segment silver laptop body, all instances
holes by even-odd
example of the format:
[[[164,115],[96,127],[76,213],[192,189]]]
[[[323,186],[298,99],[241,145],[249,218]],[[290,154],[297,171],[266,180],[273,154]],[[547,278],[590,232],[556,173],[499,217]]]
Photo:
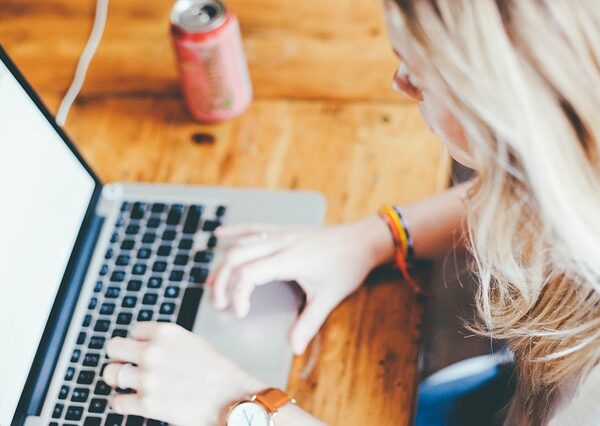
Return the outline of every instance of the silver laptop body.
[[[10,109],[5,105],[4,114],[11,114],[19,103],[32,102],[56,136],[72,153],[71,162],[78,161],[95,183],[89,206],[54,300],[34,300],[41,305],[52,307],[43,330],[33,330],[41,335],[34,354],[24,352],[32,361],[25,381],[4,364],[8,355],[0,354],[0,378],[15,384],[11,390],[0,390],[0,424],[55,425],[84,424],[89,417],[93,418],[89,424],[129,424],[127,418],[120,418],[103,405],[110,395],[102,385],[101,370],[107,362],[104,352],[105,342],[116,334],[125,336],[132,323],[149,320],[176,322],[208,340],[221,352],[241,365],[244,369],[273,386],[286,388],[292,357],[288,333],[301,305],[301,295],[296,286],[288,283],[272,283],[258,288],[253,295],[250,315],[241,321],[228,312],[216,312],[211,305],[209,290],[204,288],[205,275],[220,261],[226,246],[214,236],[214,229],[220,225],[255,223],[318,225],[324,218],[325,204],[323,196],[312,192],[259,190],[213,187],[118,183],[103,185],[86,164],[0,47],[0,113],[6,96],[12,96]],[[0,324],[0,338],[8,338],[7,347],[20,345],[19,320],[12,324]],[[28,314],[26,303],[21,306],[19,302],[3,310],[18,318]],[[19,290],[33,301],[41,292],[27,293],[28,282],[19,283]],[[68,190],[53,194],[57,203],[72,197]],[[0,137],[3,124],[14,121],[11,117],[0,117]],[[18,82],[23,91],[18,91],[14,82]],[[3,152],[11,152],[6,144]]]

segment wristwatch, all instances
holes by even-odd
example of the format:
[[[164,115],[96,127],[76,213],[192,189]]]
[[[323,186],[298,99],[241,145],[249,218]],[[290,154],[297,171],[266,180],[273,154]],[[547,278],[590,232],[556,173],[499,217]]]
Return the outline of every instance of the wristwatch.
[[[297,402],[283,391],[275,388],[269,388],[256,394],[248,400],[242,401],[237,403],[231,407],[227,416],[226,425],[229,426],[274,426],[273,420],[279,409],[289,404],[294,404]]]

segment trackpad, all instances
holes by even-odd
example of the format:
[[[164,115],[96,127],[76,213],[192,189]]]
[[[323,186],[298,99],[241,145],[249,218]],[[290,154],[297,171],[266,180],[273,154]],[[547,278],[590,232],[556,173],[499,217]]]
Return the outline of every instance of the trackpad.
[[[225,311],[217,311],[212,307],[210,291],[206,291],[201,302],[193,330],[215,346],[217,350],[236,362],[245,370],[272,386],[286,388],[292,357],[289,336],[290,329],[298,313],[301,301],[301,293],[295,285],[277,282],[259,287],[254,291],[251,301],[251,311],[245,319],[237,319],[229,309]]]

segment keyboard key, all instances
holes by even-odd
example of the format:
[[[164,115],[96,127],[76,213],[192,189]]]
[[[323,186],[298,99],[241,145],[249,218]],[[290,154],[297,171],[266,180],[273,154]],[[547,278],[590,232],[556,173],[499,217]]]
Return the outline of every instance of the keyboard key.
[[[103,303],[100,308],[99,313],[101,315],[112,315],[114,311],[115,307],[115,304],[113,303]]]
[[[120,294],[120,288],[118,287],[108,287],[105,294],[105,298],[107,298],[111,299],[118,298]]]
[[[125,201],[124,201],[121,206],[120,211],[123,212],[127,212],[130,208],[130,203]]]
[[[83,345],[85,343],[86,339],[87,336],[85,332],[84,333],[83,331],[78,334],[77,342],[75,342],[79,345]]]
[[[163,232],[162,239],[164,241],[171,241],[175,240],[177,235],[176,231],[171,230],[167,230]]]
[[[217,245],[218,241],[216,236],[215,235],[211,235],[208,240],[207,243],[207,247],[210,248],[215,248]]]
[[[172,282],[181,282],[183,279],[184,272],[181,270],[174,270],[170,273],[169,280]]]
[[[96,332],[107,332],[109,329],[111,324],[109,320],[97,320],[95,325],[94,330]]]
[[[156,238],[156,234],[151,232],[148,232],[144,234],[142,238],[142,242],[146,244],[152,244],[155,242]]]
[[[65,419],[71,421],[79,421],[81,418],[83,414],[83,407],[77,406],[69,406],[66,412]]]
[[[166,207],[164,203],[156,203],[152,205],[151,212],[154,213],[163,213],[166,209]]]
[[[112,258],[113,256],[113,249],[111,248],[109,248],[106,253],[105,255],[105,259],[108,260]]]
[[[167,263],[164,261],[157,261],[153,264],[152,271],[155,272],[160,273],[165,271],[167,267]]]
[[[101,380],[99,380],[96,384],[94,391],[94,394],[99,395],[108,395],[111,393],[112,389],[108,384]]]
[[[159,421],[158,420],[148,419],[146,421],[146,425],[149,426],[168,426],[168,423]]]
[[[159,296],[155,293],[146,293],[143,298],[142,303],[142,304],[147,305],[155,305],[157,301],[158,297]]]
[[[115,224],[115,228],[121,228],[124,224],[125,222],[123,216],[119,216],[116,221]]]
[[[77,379],[77,383],[79,384],[83,384],[88,385],[92,384],[95,376],[95,372],[92,370],[81,370],[79,374]]]
[[[104,264],[101,268],[99,274],[101,276],[105,276],[108,272],[108,265]]]
[[[171,252],[171,246],[165,245],[161,245],[158,250],[157,253],[158,256],[169,256]]]
[[[213,256],[214,256],[212,251],[208,251],[204,250],[196,253],[194,257],[194,261],[198,263],[209,263],[213,260]]]
[[[116,232],[114,232],[111,237],[110,242],[112,243],[116,243],[119,239],[119,234]]]
[[[72,402],[81,403],[85,403],[87,400],[89,396],[89,390],[86,388],[75,388],[72,395],[71,400]]]
[[[205,220],[202,227],[203,231],[210,232],[214,231],[214,230],[222,225],[222,223],[218,220]]]
[[[92,413],[103,413],[106,409],[107,404],[107,400],[105,399],[93,398],[95,399],[92,399],[89,405],[89,412]]]
[[[127,291],[129,291],[136,292],[140,290],[142,285],[142,281],[140,280],[130,280],[127,286]]]
[[[101,418],[99,417],[86,417],[83,426],[100,426],[101,424]],[[91,413],[91,408],[90,411]]]
[[[130,256],[128,255],[119,255],[115,261],[116,265],[121,266],[126,266],[129,264],[130,260]]]
[[[226,212],[226,207],[221,205],[217,207],[215,214],[219,218],[224,216]]]
[[[150,249],[146,248],[142,248],[138,251],[137,258],[140,259],[145,260],[150,258],[152,252]]]
[[[88,310],[94,310],[96,308],[98,300],[96,297],[92,297],[88,305]]]
[[[125,231],[126,235],[133,236],[138,234],[140,230],[140,226],[139,225],[135,225],[131,224],[127,226]]]
[[[57,419],[61,417],[64,409],[64,405],[62,404],[56,404],[53,411],[52,416],[52,418]]]
[[[81,355],[81,351],[79,349],[75,349],[73,352],[70,362],[73,363],[77,363],[79,360]]]
[[[197,312],[203,292],[203,288],[191,287],[187,289],[186,287],[182,300],[177,320],[177,324],[190,331],[192,330],[195,320]]]
[[[65,374],[64,381],[69,381],[73,380],[75,373],[75,368],[73,367],[68,367],[66,372]]]
[[[113,413],[111,413],[107,415],[107,417],[104,426],[122,426],[122,424],[124,417],[121,415]]]
[[[70,388],[66,385],[62,385],[60,390],[59,392],[58,399],[61,400],[65,400],[67,397],[69,393]]]
[[[92,318],[92,316],[88,314],[87,315],[86,314],[82,323],[82,327],[87,327],[91,324]]]
[[[133,208],[132,208],[130,217],[135,220],[143,218],[148,208],[148,207],[147,203],[139,202],[137,202],[133,204]]]
[[[97,281],[95,284],[93,291],[96,293],[98,293],[102,291],[103,287],[103,282],[101,281]]]
[[[205,282],[209,274],[209,270],[206,268],[200,267],[196,267],[191,269],[190,274],[190,282],[198,284],[201,284]]]
[[[196,233],[203,210],[202,206],[193,205],[189,207],[187,216],[184,224],[183,231],[184,234],[191,234]]]
[[[124,308],[133,308],[136,306],[137,302],[137,297],[133,296],[125,296],[122,301],[122,305],[120,305]]]
[[[94,349],[99,350],[103,348],[105,342],[105,338],[101,336],[92,336],[89,343],[88,348],[90,349]]]
[[[127,417],[126,426],[143,426],[144,422],[144,418],[139,416],[133,416],[131,415]]]
[[[137,318],[138,321],[151,321],[153,316],[153,312],[150,310],[140,310],[140,311]]]
[[[148,281],[148,288],[157,289],[155,288],[160,288],[162,285],[163,280],[159,277],[151,277]]]
[[[120,325],[127,325],[131,323],[132,318],[132,314],[128,313],[119,313],[117,317],[116,323]]]
[[[132,274],[135,275],[144,275],[146,271],[146,265],[142,264],[135,264],[132,269]]]
[[[193,240],[189,238],[185,238],[181,240],[179,244],[179,249],[184,250],[188,250],[192,248],[193,244]]]
[[[159,218],[155,217],[153,217],[148,220],[146,225],[148,229],[157,229],[160,225],[161,222]]]
[[[168,298],[176,298],[179,294],[179,288],[175,286],[168,286],[165,290],[165,297]]]
[[[121,249],[124,250],[129,250],[133,249],[135,245],[135,241],[130,239],[126,239],[128,240],[124,240],[121,244]]]
[[[98,366],[100,358],[100,354],[96,353],[87,353],[84,357],[84,359],[82,364],[86,367],[94,367]]]
[[[111,276],[110,280],[113,282],[123,282],[125,278],[125,272],[123,271],[114,271],[111,275]]]
[[[127,337],[128,332],[124,329],[114,329],[112,333],[112,337],[123,337],[123,338]]]
[[[184,209],[183,205],[177,204],[175,204],[171,206],[171,207],[168,214],[166,223],[169,225],[177,225],[181,222],[182,214]]]
[[[181,254],[177,254],[174,260],[174,264],[178,266],[186,266],[189,261],[189,256],[187,255]]]
[[[175,304],[173,303],[162,303],[160,309],[159,313],[162,315],[171,315],[174,313],[175,309]]]

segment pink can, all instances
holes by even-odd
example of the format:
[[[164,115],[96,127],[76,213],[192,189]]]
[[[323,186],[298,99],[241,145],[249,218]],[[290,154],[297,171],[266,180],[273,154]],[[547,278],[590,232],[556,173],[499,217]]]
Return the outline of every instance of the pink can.
[[[249,105],[252,99],[252,86],[242,42],[239,23],[235,15],[218,0],[178,0],[172,9],[171,20],[171,29],[185,100],[190,111],[197,120],[207,123],[222,121],[240,115]]]

